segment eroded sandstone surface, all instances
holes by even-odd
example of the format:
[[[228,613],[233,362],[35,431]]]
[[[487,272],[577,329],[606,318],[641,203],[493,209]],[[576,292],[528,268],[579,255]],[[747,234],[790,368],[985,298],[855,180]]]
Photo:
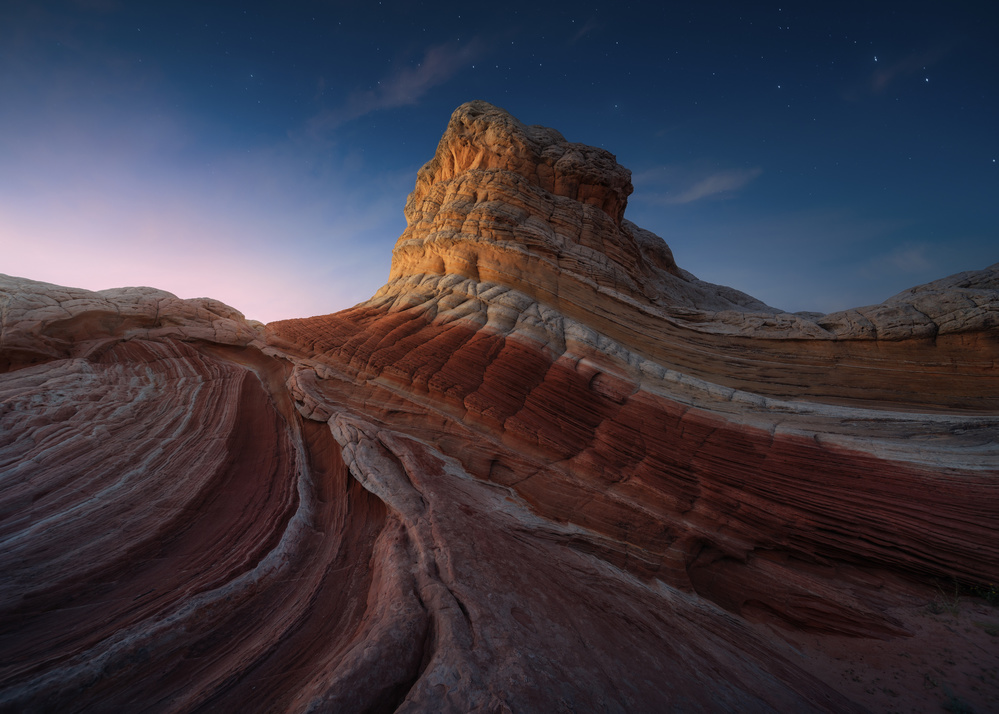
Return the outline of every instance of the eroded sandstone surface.
[[[919,286],[880,305],[826,315],[782,313],[738,291],[700,281],[677,266],[666,243],[624,218],[631,176],[607,151],[568,142],[552,128],[528,127],[489,103],[471,101],[456,110],[432,160],[419,173],[386,285],[369,301],[337,314],[260,325],[212,299],[183,300],[149,287],[89,292],[0,275],[0,711],[238,711],[391,712],[934,711],[956,701],[984,712],[999,705],[999,612],[982,601],[999,582],[999,264]]]

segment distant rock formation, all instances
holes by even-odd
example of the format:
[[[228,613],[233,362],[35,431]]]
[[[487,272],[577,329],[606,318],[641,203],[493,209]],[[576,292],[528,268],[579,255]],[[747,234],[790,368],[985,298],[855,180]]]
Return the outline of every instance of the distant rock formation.
[[[883,709],[899,695],[921,704],[923,671],[911,656],[936,629],[924,607],[940,585],[982,595],[999,579],[999,265],[929,283],[876,306],[827,315],[784,314],[738,291],[702,282],[677,266],[664,241],[624,219],[631,175],[606,151],[567,142],[556,130],[527,126],[484,101],[457,108],[433,159],[419,171],[387,283],[371,300],[337,314],[261,325],[213,299],[183,300],[148,287],[89,293],[0,275],[0,711],[407,711],[412,712],[859,711]],[[893,671],[900,691],[865,686],[872,664],[861,655],[870,644],[909,657]],[[975,690],[948,685],[982,708],[998,696],[996,681]],[[959,649],[985,630],[947,630]],[[999,666],[995,647],[975,653],[975,666]]]

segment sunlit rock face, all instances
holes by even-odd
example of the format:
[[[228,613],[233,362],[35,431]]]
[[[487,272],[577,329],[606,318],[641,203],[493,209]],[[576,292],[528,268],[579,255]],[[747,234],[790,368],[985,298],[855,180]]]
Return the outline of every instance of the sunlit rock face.
[[[389,281],[370,301],[338,314],[262,325],[213,300],[184,300],[146,287],[94,293],[2,276],[0,285],[0,711],[406,711],[413,712],[858,711],[883,709],[883,691],[854,686],[842,672],[860,670],[866,647],[924,648],[923,609],[941,581],[970,591],[999,581],[999,377],[999,266],[945,278],[875,306],[824,316],[783,314],[736,290],[704,283],[677,266],[666,243],[624,219],[631,175],[605,151],[567,142],[555,130],[525,126],[497,107],[476,101],[459,107],[406,205],[408,226],[395,248]],[[984,708],[996,697],[996,682],[961,695]],[[975,662],[999,666],[993,647]]]

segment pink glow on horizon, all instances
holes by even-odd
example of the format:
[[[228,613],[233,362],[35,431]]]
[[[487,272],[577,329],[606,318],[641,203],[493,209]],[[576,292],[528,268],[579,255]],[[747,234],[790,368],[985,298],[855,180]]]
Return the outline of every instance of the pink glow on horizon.
[[[169,207],[159,210],[151,206],[118,206],[107,200],[65,202],[54,212],[32,202],[14,209],[0,205],[0,273],[89,290],[142,285],[163,289],[182,298],[213,297],[262,322],[328,313],[343,309],[371,296],[388,274],[388,255],[382,272],[361,266],[352,271],[341,268],[352,260],[342,241],[331,235],[328,256],[304,255],[282,244],[279,234],[268,234],[274,227],[256,225],[253,220],[241,222]],[[340,245],[341,259],[336,258],[336,246]]]
[[[301,157],[288,144],[243,154],[221,153],[180,164],[159,146],[136,147],[135,142],[123,142],[116,151],[113,141],[77,142],[72,134],[55,125],[45,143],[36,135],[13,152],[4,170],[9,182],[0,181],[0,273],[88,290],[143,285],[165,290],[183,298],[211,296],[262,322],[336,312],[371,297],[388,276],[392,245],[401,224],[402,199],[389,196],[368,196],[360,186],[352,186],[343,167],[334,167],[317,176],[300,171]]]

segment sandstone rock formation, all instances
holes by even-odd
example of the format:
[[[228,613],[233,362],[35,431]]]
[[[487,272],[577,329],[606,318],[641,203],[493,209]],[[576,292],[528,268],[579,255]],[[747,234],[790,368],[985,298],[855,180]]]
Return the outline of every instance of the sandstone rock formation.
[[[459,712],[860,711],[962,698],[983,710],[997,703],[999,657],[987,631],[999,614],[966,597],[982,627],[953,628],[925,607],[940,591],[986,594],[999,579],[999,265],[930,283],[875,306],[829,315],[783,314],[736,290],[704,283],[677,266],[666,243],[624,219],[631,175],[605,151],[567,142],[555,130],[528,126],[483,101],[456,109],[434,158],[420,171],[387,283],[371,300],[337,314],[262,325],[213,300],[184,300],[146,287],[95,293],[0,276],[0,711],[442,711]],[[974,652],[946,663],[913,660],[932,639],[940,647]],[[906,658],[874,665],[885,651]]]

